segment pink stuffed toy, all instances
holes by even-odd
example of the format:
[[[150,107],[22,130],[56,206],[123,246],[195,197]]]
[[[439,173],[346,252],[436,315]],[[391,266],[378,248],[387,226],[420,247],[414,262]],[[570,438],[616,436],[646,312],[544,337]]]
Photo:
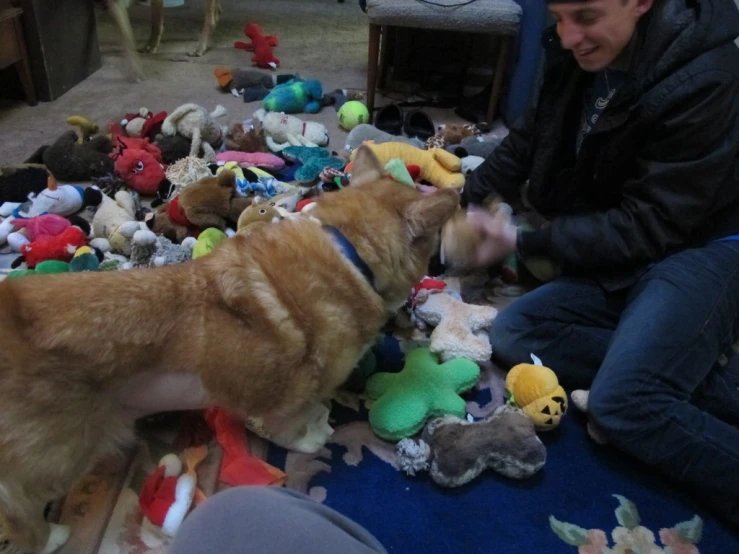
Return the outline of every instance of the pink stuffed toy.
[[[285,160],[271,153],[264,153],[258,152],[254,153],[250,153],[238,151],[226,151],[217,154],[216,159],[219,162],[236,162],[242,167],[257,167],[274,170],[282,170],[285,166]]]

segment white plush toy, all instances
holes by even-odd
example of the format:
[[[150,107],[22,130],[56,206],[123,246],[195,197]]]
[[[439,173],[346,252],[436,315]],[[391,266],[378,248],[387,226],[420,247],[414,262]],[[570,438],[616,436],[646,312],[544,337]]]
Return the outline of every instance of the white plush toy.
[[[430,338],[430,350],[439,355],[443,362],[458,358],[465,358],[481,363],[489,360],[492,354],[488,331],[498,313],[494,307],[468,304],[443,291],[433,293],[429,291],[423,295],[419,294],[416,298],[418,302],[414,310],[415,316],[427,324],[435,327]]]
[[[329,140],[328,132],[325,126],[316,122],[304,122],[297,117],[280,112],[266,112],[263,108],[254,112],[254,118],[260,122],[268,147],[274,152],[280,152],[288,146],[300,146],[315,147],[327,145]]]
[[[217,158],[212,146],[220,143],[226,128],[218,125],[214,119],[223,115],[228,112],[223,106],[219,105],[210,114],[202,107],[196,104],[191,103],[179,106],[164,120],[162,127],[162,134],[166,136],[172,136],[179,134],[191,140],[190,156],[197,157],[201,148],[205,152],[204,159],[209,162],[215,163]]]
[[[134,199],[131,193],[127,191],[118,191],[115,196],[115,201],[103,193],[101,202],[92,220],[92,230],[95,238],[93,246],[100,248],[104,252],[109,252],[130,256],[131,252],[131,242],[135,232],[139,230],[147,230],[146,224],[136,220]]]

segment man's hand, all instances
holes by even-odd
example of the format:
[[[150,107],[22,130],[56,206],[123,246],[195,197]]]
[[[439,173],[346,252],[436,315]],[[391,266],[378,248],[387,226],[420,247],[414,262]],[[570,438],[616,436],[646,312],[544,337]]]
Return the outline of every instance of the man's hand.
[[[480,233],[482,238],[470,261],[473,266],[480,267],[486,267],[501,261],[508,256],[516,251],[517,230],[507,217],[495,216],[483,209],[475,206],[469,206],[467,213],[468,222]]]

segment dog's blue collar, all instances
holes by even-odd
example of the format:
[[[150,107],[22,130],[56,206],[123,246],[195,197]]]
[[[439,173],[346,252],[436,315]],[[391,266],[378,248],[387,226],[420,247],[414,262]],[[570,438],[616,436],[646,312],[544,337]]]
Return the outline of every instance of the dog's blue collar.
[[[350,242],[335,226],[325,225],[323,227],[326,232],[333,236],[339,245],[343,254],[365,277],[374,290],[375,288],[374,275],[371,269],[365,261],[361,257],[354,246]]]

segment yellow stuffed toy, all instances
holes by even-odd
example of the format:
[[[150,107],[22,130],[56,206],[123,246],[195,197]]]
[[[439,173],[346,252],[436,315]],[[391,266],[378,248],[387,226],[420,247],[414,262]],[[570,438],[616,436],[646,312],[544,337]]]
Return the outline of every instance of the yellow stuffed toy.
[[[408,144],[397,142],[388,142],[380,144],[365,143],[374,152],[383,167],[391,160],[398,158],[408,165],[416,165],[420,167],[420,178],[439,188],[462,188],[465,182],[465,177],[461,172],[461,159],[443,149],[435,148],[424,150]],[[351,155],[351,161],[353,161],[359,149],[355,149]]]
[[[512,396],[509,402],[517,406],[534,421],[535,426],[538,431],[545,431],[553,429],[558,426],[568,407],[567,396],[564,390],[559,383],[555,373],[550,369],[542,365],[540,360],[532,355],[534,364],[520,364],[512,368],[506,377],[506,388]]]

